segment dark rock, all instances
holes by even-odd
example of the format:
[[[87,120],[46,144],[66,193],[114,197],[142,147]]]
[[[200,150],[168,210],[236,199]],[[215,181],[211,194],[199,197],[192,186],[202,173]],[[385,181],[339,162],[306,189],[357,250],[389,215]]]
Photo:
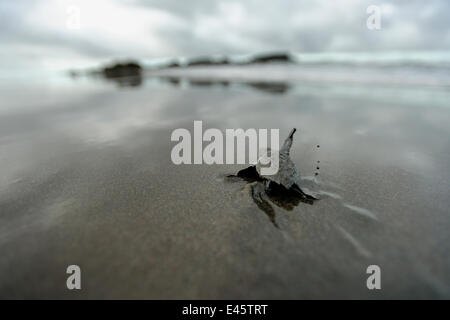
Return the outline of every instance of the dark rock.
[[[196,58],[189,61],[188,61],[187,65],[188,67],[195,66],[211,66],[224,65],[228,65],[229,63],[228,59],[227,58],[217,59],[219,60],[206,57],[199,57],[201,58]]]
[[[102,71],[104,76],[107,78],[130,77],[128,76],[140,76],[142,71],[142,68],[138,63],[134,62],[130,62],[126,63],[117,63],[111,66],[105,67]]]
[[[170,63],[164,67],[168,68],[176,68],[180,67],[180,64],[177,62],[172,62]]]
[[[278,53],[276,54],[268,54],[255,56],[253,59],[251,59],[249,63],[290,63],[294,62],[291,57],[290,54],[286,53]]]

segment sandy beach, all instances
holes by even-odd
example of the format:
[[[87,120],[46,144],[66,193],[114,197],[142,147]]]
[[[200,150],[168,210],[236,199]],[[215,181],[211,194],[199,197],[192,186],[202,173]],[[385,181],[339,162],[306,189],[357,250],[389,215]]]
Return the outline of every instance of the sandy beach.
[[[21,298],[279,299],[322,298],[450,298],[449,217],[450,163],[450,109],[440,101],[448,101],[446,88],[398,88],[339,86],[310,83],[285,83],[287,91],[269,84],[256,86],[231,81],[227,84],[208,81],[202,84],[149,78],[141,86],[120,88],[111,83],[80,80],[57,85],[31,84],[25,87],[2,88],[3,103],[0,112],[0,297]],[[252,199],[246,181],[226,179],[246,165],[174,165],[171,161],[171,132],[178,127],[192,130],[193,120],[202,120],[207,128],[279,128],[282,138],[294,127],[298,128],[291,155],[300,171],[303,187],[322,197],[312,205],[301,203],[288,209],[271,201],[278,229]],[[82,291],[69,291],[66,287],[66,267],[72,264],[80,265],[82,272]],[[382,290],[366,290],[367,265],[378,264],[382,270]]]

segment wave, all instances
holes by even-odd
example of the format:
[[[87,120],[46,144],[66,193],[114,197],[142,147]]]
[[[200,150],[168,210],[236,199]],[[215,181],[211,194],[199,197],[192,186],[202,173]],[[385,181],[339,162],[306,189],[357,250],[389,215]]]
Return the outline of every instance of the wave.
[[[297,64],[306,65],[333,65],[374,67],[407,67],[432,68],[445,69],[450,68],[450,52],[396,52],[344,53],[290,53]]]

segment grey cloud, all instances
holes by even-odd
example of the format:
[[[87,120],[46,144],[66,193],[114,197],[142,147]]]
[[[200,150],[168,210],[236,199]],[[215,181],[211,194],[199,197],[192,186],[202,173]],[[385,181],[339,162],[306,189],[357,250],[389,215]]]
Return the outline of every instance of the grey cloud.
[[[392,4],[394,8],[392,14],[386,13],[382,14],[383,29],[376,34],[366,28],[366,9],[374,1],[337,1],[331,6],[329,1],[302,1],[282,0],[274,2],[264,2],[252,0],[236,2],[242,4],[249,21],[234,31],[231,26],[224,26],[227,31],[234,32],[239,38],[255,44],[254,51],[271,48],[310,52],[336,50],[340,51],[395,50],[406,50],[410,49],[421,50],[446,50],[450,48],[449,38],[443,37],[450,32],[450,24],[448,17],[450,10],[450,2],[443,0],[425,1],[395,1],[385,2],[381,4]],[[220,22],[224,13],[220,9],[228,1],[197,0],[190,2],[151,0],[147,1],[141,0],[134,3],[146,7],[151,7],[167,11],[181,17],[187,21],[185,30],[179,30],[180,37],[172,30],[161,30],[161,36],[175,41],[174,47],[184,50],[179,54],[198,54],[200,49],[206,53],[213,52],[219,47],[222,51],[239,53],[242,49],[238,44],[228,41],[221,33],[210,39],[201,39],[191,30],[201,26],[201,17],[207,15]],[[403,38],[395,32],[402,32],[411,26],[417,29],[416,39],[407,38],[407,33]],[[319,16],[316,25],[302,25],[302,19],[310,19],[311,13]],[[342,39],[352,40],[348,43],[342,43]],[[341,40],[342,46],[335,45]]]
[[[167,17],[174,17],[181,23],[170,23],[154,24],[149,20],[147,29],[140,35],[129,34],[129,43],[125,44],[110,37],[102,37],[102,22],[96,35],[82,33],[73,37],[63,33],[36,25],[30,25],[25,14],[38,8],[44,2],[32,0],[33,1],[13,1],[0,3],[0,38],[3,48],[2,57],[8,56],[9,61],[18,61],[22,58],[16,54],[17,46],[24,45],[46,47],[50,50],[70,51],[75,54],[89,58],[95,61],[109,59],[119,56],[128,55],[138,58],[154,58],[164,56],[188,56],[206,54],[236,54],[275,50],[287,50],[305,52],[343,51],[450,50],[450,2],[446,0],[433,0],[427,1],[411,0],[383,1],[378,4],[392,4],[394,9],[392,14],[382,14],[382,30],[374,32],[366,28],[366,6],[373,4],[372,0],[357,1],[353,0],[330,1],[326,0],[281,0],[266,2],[254,0],[232,1],[194,0],[189,1],[171,0],[148,0],[114,1],[122,9],[136,9],[144,15],[137,19],[143,20],[146,12],[158,11],[167,13]],[[99,22],[104,18],[99,15]]]

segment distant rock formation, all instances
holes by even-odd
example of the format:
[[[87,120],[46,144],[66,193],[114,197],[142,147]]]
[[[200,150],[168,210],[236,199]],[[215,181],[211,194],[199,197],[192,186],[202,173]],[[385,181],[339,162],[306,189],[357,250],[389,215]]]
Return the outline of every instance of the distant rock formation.
[[[165,69],[180,69],[200,67],[227,66],[242,66],[256,64],[283,63],[295,63],[297,62],[288,52],[280,52],[276,53],[271,53],[259,54],[243,57],[224,56],[220,57],[216,56],[203,56],[192,58],[187,60],[173,58],[162,63],[154,63],[146,69],[137,62],[133,60],[115,62],[97,69],[91,69],[83,71],[77,70],[69,70],[68,74],[73,78],[83,75],[87,75],[95,77],[100,77],[117,82],[121,86],[138,86],[142,83],[142,79],[145,69],[149,74],[152,72]],[[283,93],[289,89],[284,83],[269,84],[256,82],[248,84],[254,88],[273,93]],[[136,79],[129,79],[134,77]]]
[[[249,62],[250,63],[274,63],[272,62],[279,63],[290,63],[294,62],[290,54],[286,53],[276,53],[274,54],[270,54],[258,55],[252,58]]]
[[[105,67],[104,67],[102,71],[103,75],[107,78],[114,78],[123,77],[136,76],[140,76],[142,71],[142,67],[136,62],[129,62],[127,63],[117,63],[111,66]]]
[[[71,76],[69,77],[76,78],[81,75],[80,74],[78,71],[74,70],[70,70],[69,69],[68,74]]]
[[[236,59],[232,57],[203,56],[195,57],[189,59],[185,62],[175,59],[162,63],[157,64],[152,67],[153,70],[173,68],[187,68],[194,67],[211,66],[244,65],[255,64],[278,63],[295,63],[295,61],[289,53],[281,52],[273,53],[259,54],[251,56],[243,60],[241,59]]]
[[[161,67],[166,68],[175,68],[180,67],[180,64],[177,62],[172,62],[170,63]]]
[[[199,57],[201,58],[196,58],[189,61],[188,61],[187,65],[188,67],[193,66],[211,66],[224,65],[228,65],[229,63],[228,59],[227,58],[215,59],[207,57]]]

